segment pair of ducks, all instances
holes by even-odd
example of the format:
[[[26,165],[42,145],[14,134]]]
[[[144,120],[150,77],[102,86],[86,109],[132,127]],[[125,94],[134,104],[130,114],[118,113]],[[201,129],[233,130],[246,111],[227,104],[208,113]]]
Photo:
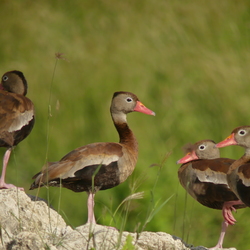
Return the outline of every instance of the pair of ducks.
[[[177,162],[183,164],[178,171],[178,176],[181,184],[193,198],[203,205],[210,208],[223,210],[222,212],[224,219],[219,239],[217,245],[210,249],[217,248],[222,248],[224,238],[228,225],[233,225],[236,221],[231,212],[241,208],[250,207],[250,134],[250,126],[240,126],[242,127],[235,128],[230,135],[224,140],[216,144],[213,140],[204,140],[188,146],[186,155]],[[245,153],[240,159],[236,160],[225,158],[220,158],[219,148],[229,146],[231,145],[238,145],[245,148]]]
[[[119,135],[119,143],[106,142],[102,143],[93,143],[78,148],[65,155],[60,161],[47,163],[40,172],[33,177],[34,181],[30,188],[31,190],[45,185],[58,187],[61,186],[76,192],[86,191],[88,194],[88,223],[96,223],[94,213],[94,197],[96,192],[114,187],[125,181],[132,173],[135,167],[138,156],[138,144],[134,135],[127,123],[127,114],[131,112],[135,111],[151,115],[155,115],[155,113],[143,105],[134,93],[120,91],[114,93],[111,103],[110,112],[116,129]],[[16,187],[14,185],[5,183],[5,178],[6,170],[11,150],[19,143],[28,136],[32,129],[35,121],[34,114],[34,104],[25,96],[27,92],[27,82],[22,72],[16,71],[6,72],[2,77],[0,88],[0,147],[8,147],[4,156],[2,174],[0,180],[0,188],[4,189]],[[23,188],[18,189],[23,190]]]

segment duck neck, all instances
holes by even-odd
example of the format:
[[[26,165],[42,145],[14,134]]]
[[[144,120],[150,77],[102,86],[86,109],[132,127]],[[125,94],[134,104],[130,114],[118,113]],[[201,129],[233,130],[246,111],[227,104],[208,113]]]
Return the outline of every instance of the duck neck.
[[[136,139],[133,133],[129,127],[127,123],[115,123],[115,126],[119,135],[119,143],[126,145],[131,149],[134,151],[137,151],[138,149],[138,144]]]
[[[240,166],[249,162],[250,162],[250,149],[246,149],[246,151],[244,155],[233,163],[230,167],[228,173],[228,174],[232,172]]]
[[[129,127],[127,123],[126,117],[125,113],[124,115],[115,116],[117,115],[112,114],[113,121],[117,131],[119,135],[119,143],[120,143],[129,147],[129,149],[134,150],[132,151],[137,152],[138,150],[138,144],[136,139],[132,131]]]

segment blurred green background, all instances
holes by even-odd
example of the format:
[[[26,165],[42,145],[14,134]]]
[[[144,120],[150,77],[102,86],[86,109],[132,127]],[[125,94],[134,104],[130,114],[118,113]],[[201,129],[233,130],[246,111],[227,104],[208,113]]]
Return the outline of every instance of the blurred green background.
[[[121,90],[134,92],[146,106],[156,112],[156,117],[135,113],[129,114],[128,121],[139,142],[139,160],[133,175],[124,183],[117,187],[97,194],[95,212],[99,223],[108,225],[114,212],[122,200],[131,194],[131,187],[136,186],[136,192],[145,191],[144,199],[132,201],[129,207],[128,220],[123,230],[131,231],[140,230],[145,223],[148,213],[154,205],[158,209],[165,200],[174,195],[143,229],[149,231],[163,231],[180,237],[190,244],[211,247],[217,243],[222,220],[221,212],[204,207],[192,199],[179,184],[177,174],[179,166],[175,162],[183,156],[182,146],[189,142],[193,143],[202,139],[222,140],[237,126],[250,124],[249,110],[250,100],[250,2],[230,0],[210,1],[200,0],[175,1],[157,0],[117,1],[113,0],[91,1],[63,1],[59,0],[29,1],[14,1],[2,0],[0,4],[0,64],[2,73],[15,69],[23,71],[29,83],[28,97],[34,102],[36,109],[36,123],[31,135],[17,146],[11,157],[7,171],[7,181],[24,187],[28,194],[36,195],[38,191],[28,191],[32,176],[40,170],[46,160],[56,161],[73,149],[92,142],[105,141],[118,141],[118,136],[110,118],[109,107],[113,92]],[[42,188],[38,196],[51,200],[53,205],[72,227],[76,227],[85,223],[87,219],[86,193],[74,193],[70,190],[57,188]],[[242,249],[250,249],[250,212],[248,207],[236,213],[237,225],[229,227],[225,238],[224,247],[236,247]],[[243,154],[243,149],[233,146],[221,149],[223,157],[238,158]],[[115,226],[120,227],[124,218],[124,212],[121,208],[115,216]],[[55,52],[62,52],[67,60],[55,60]],[[51,115],[48,119],[49,99],[51,107]],[[1,157],[6,149],[1,148]]]

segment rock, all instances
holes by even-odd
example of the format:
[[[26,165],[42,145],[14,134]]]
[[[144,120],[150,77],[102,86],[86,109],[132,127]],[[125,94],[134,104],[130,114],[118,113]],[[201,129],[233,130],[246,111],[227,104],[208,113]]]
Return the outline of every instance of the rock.
[[[48,207],[46,201],[39,199],[37,201],[32,197],[28,196],[25,192],[14,189],[0,190],[0,223],[1,227],[0,238],[0,250],[44,250],[48,249],[52,250],[95,249],[118,249],[157,250],[161,249],[168,250],[204,250],[204,247],[192,247],[188,246],[179,238],[163,232],[143,232],[139,234],[126,232],[121,233],[117,230],[106,226],[85,224],[85,225],[78,227],[74,230],[66,224],[62,217],[54,210]]]
[[[44,242],[51,242],[50,238],[60,238],[64,235],[66,230],[73,230],[69,227],[68,227],[62,217],[54,210],[49,208],[45,202],[40,200],[36,201],[32,201],[28,195],[25,192],[14,189],[4,189],[0,191],[0,219],[2,238],[2,242],[0,242],[0,247],[2,245],[6,247],[5,249],[36,249],[33,247],[30,248],[26,247],[27,248],[22,247],[21,240],[26,241],[30,244],[34,244],[39,241]],[[30,234],[30,238],[26,236]],[[15,248],[17,244],[19,247]],[[40,243],[36,244],[39,246]]]

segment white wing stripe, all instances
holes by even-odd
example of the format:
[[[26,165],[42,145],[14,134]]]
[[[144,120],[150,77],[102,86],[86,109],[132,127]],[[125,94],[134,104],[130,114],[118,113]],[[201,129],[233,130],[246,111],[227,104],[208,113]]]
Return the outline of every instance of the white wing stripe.
[[[86,158],[76,162],[70,170],[61,176],[61,178],[64,178],[75,177],[75,172],[77,172],[79,170],[84,168],[85,167],[93,165],[99,165],[104,164],[102,165],[107,165],[113,162],[118,161],[119,157],[120,156],[114,155],[110,155],[104,156],[106,155],[102,155],[96,156],[98,155],[93,155],[93,157],[90,156]]]
[[[16,118],[9,127],[8,130],[8,132],[11,132],[19,130],[24,126],[29,124],[28,123],[33,119],[34,114],[33,110],[28,110],[30,111],[26,111]]]

